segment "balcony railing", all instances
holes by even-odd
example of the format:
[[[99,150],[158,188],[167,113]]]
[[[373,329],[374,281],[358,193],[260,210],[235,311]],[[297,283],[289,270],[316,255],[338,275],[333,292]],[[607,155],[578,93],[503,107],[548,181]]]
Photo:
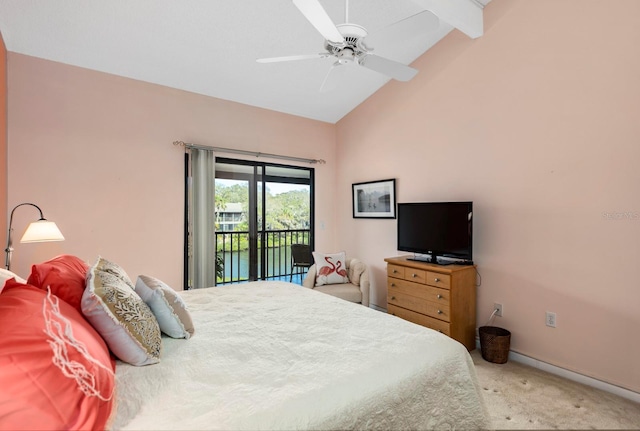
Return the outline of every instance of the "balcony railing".
[[[278,279],[289,280],[291,273],[291,244],[310,244],[310,229],[294,229],[292,230],[272,230],[259,233],[257,244],[258,279]],[[249,231],[222,231],[216,233],[216,255],[223,254],[224,270],[224,275],[223,279],[218,278],[217,284],[235,283],[249,281]],[[262,254],[264,249],[264,261]]]

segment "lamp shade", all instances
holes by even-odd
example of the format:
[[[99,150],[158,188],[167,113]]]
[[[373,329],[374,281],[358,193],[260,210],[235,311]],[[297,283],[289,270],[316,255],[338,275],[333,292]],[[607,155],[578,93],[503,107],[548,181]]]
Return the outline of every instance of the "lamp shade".
[[[50,221],[43,219],[30,223],[21,239],[21,243],[47,242],[62,241],[65,239],[55,222]]]

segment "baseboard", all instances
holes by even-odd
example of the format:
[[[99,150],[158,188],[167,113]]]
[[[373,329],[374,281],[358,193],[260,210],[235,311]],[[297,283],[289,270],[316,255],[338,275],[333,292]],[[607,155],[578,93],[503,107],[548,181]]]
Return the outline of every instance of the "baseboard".
[[[640,403],[640,393],[635,392],[591,377],[550,364],[511,350],[510,349],[508,359],[513,361],[524,364],[561,377],[611,393],[638,403]],[[479,337],[476,340],[476,347],[480,349]]]
[[[374,304],[370,303],[369,306],[369,308],[371,308],[377,311],[383,312],[386,313],[387,311],[386,309],[378,306]]]

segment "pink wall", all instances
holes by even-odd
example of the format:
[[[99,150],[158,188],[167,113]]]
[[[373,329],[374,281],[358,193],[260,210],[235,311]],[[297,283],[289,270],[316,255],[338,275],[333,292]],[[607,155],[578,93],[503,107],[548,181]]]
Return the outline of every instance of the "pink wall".
[[[338,123],[338,219],[342,221],[338,235],[342,248],[372,264],[372,303],[386,307],[385,257],[396,255],[396,222],[389,220],[352,220],[350,204],[350,183],[396,177],[398,202],[454,200],[474,200],[475,211],[474,256],[482,278],[478,308],[478,325],[486,324],[495,301],[504,304],[504,316],[494,323],[512,331],[512,350],[640,393],[640,345],[637,341],[640,328],[640,292],[637,269],[640,262],[640,146],[637,141],[640,134],[640,56],[636,55],[640,32],[640,2],[633,0],[602,2],[575,0],[493,0],[485,9],[485,36],[473,41],[455,31],[413,64],[421,71],[411,83],[391,83]],[[557,312],[557,329],[545,327],[545,311]]]
[[[38,203],[47,218],[56,222],[66,237],[66,242],[21,245],[18,240],[28,223],[38,215],[26,207],[17,213],[14,222],[17,237],[12,270],[26,278],[30,271],[30,264],[42,261],[60,253],[70,253],[92,262],[99,255],[120,263],[133,278],[140,274],[154,275],[178,289],[182,286],[183,220],[183,150],[171,144],[178,139],[187,142],[327,160],[325,165],[316,165],[317,222],[324,222],[327,231],[317,238],[318,249],[332,248],[333,235],[325,234],[335,230],[335,219],[330,205],[335,166],[335,126],[328,124],[291,116],[13,53],[8,53],[9,97],[9,172],[8,199],[11,206],[24,201]]]
[[[8,222],[7,217],[7,124],[7,52],[1,32],[0,34],[0,243],[3,251],[6,243],[6,231]],[[4,264],[4,260],[1,262]]]
[[[640,292],[634,273],[640,257],[640,219],[607,219],[603,213],[640,213],[640,197],[637,193],[640,125],[636,120],[640,106],[640,59],[635,53],[640,34],[640,1],[625,0],[603,3],[580,0],[493,0],[485,10],[486,35],[473,41],[455,31],[413,64],[421,71],[411,83],[391,83],[334,126],[16,54],[8,53],[9,205],[31,200],[41,205],[47,218],[56,221],[68,239],[63,243],[16,245],[13,269],[26,277],[30,265],[64,251],[92,261],[99,254],[121,263],[130,274],[152,274],[179,288],[182,275],[182,152],[170,144],[175,140],[324,159],[328,164],[316,166],[317,210],[318,250],[344,249],[372,265],[372,303],[386,307],[384,257],[395,255],[395,221],[351,219],[351,183],[397,177],[399,202],[468,199],[475,201],[475,257],[483,280],[479,292],[479,324],[485,324],[494,302],[504,303],[504,317],[494,323],[512,330],[512,349],[527,355],[640,392],[640,368],[637,364]],[[36,215],[25,209],[16,215],[16,231],[22,230]],[[557,312],[558,328],[544,327],[544,311]]]

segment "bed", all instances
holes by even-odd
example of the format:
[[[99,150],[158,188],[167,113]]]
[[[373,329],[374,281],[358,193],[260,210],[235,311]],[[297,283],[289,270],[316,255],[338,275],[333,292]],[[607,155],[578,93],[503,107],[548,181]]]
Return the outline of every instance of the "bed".
[[[489,425],[470,356],[462,345],[443,335],[384,313],[285,282],[256,282],[245,284],[188,291],[181,293],[193,316],[196,333],[190,340],[163,338],[163,355],[159,364],[140,368],[119,362],[116,370],[118,401],[115,429],[397,429],[482,429]]]
[[[173,332],[139,284],[148,279],[141,275],[134,285],[120,268],[101,258],[91,267],[74,256],[64,256],[36,266],[27,280],[0,273],[7,281],[0,280],[0,408],[0,429],[89,429],[140,430],[177,429],[191,430],[328,429],[487,429],[490,425],[471,359],[463,345],[441,334],[390,315],[316,291],[285,282],[256,282],[178,292],[158,281],[179,306],[170,314],[183,320],[182,334]],[[138,319],[153,324],[141,332],[141,340],[120,339],[128,324]],[[94,311],[109,307],[122,311],[124,320],[96,319]],[[99,280],[114,282],[119,290],[107,291],[100,302],[89,301],[99,290]],[[142,360],[136,356],[144,337],[158,340]],[[128,301],[135,298],[141,306]]]

